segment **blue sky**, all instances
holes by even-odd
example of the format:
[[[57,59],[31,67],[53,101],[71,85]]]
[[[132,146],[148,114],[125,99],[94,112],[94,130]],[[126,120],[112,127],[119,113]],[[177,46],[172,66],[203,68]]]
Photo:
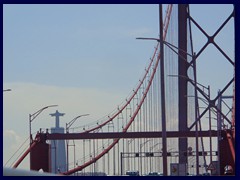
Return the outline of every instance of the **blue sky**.
[[[37,131],[41,127],[50,127],[54,125],[54,120],[48,115],[57,109],[67,114],[62,118],[62,125],[79,115],[89,113],[89,117],[83,117],[81,123],[97,119],[109,113],[123,101],[137,84],[154,50],[155,42],[149,41],[137,41],[135,37],[158,37],[158,5],[153,4],[145,5],[28,5],[3,5],[3,89],[11,88],[12,92],[4,92],[3,103],[4,121],[3,125],[4,131],[4,162],[12,155],[5,150],[11,146],[12,152],[16,150],[16,146],[22,143],[28,135],[28,115],[47,105],[58,103],[59,107],[45,110],[33,125],[33,132]],[[199,82],[205,85],[211,85],[213,97],[226,84],[233,74],[231,65],[223,59],[222,55],[215,51],[214,47],[208,47],[209,54],[203,54],[198,64],[198,76]],[[214,33],[222,22],[226,19],[232,10],[232,5],[191,5],[191,14],[206,30],[210,35]],[[216,39],[230,57],[234,58],[232,21]],[[194,27],[194,49],[196,53],[206,40]]]
[[[139,77],[142,71],[142,67],[146,64],[146,60],[151,56],[151,52],[154,42],[144,43],[135,40],[135,37],[141,35],[152,36],[156,36],[158,30],[157,9],[158,7],[154,5],[19,5],[4,6],[5,33],[4,43],[6,42],[4,59],[8,59],[8,63],[4,64],[4,81],[24,81],[58,86],[112,88],[119,83],[124,87],[127,79],[131,76]],[[139,53],[146,48],[148,49],[149,53]],[[128,84],[133,86],[132,82],[127,82]],[[15,17],[19,17],[17,21]],[[14,53],[10,52],[14,49]]]

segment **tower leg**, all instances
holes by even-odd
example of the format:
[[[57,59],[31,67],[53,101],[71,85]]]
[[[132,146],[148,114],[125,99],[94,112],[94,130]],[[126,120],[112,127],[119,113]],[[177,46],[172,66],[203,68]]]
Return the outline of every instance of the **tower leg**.
[[[179,97],[179,131],[187,131],[188,127],[187,126],[187,79],[181,77],[187,77],[187,73],[188,65],[185,59],[187,59],[187,54],[183,52],[183,51],[187,52],[187,5],[185,4],[179,4],[178,7],[178,40],[179,38],[178,45],[179,49],[184,50],[182,51],[178,51],[179,55],[178,60],[179,66],[178,64],[179,79],[178,77]],[[187,153],[187,138],[179,138],[179,163],[187,164],[187,157],[185,153],[186,151]]]

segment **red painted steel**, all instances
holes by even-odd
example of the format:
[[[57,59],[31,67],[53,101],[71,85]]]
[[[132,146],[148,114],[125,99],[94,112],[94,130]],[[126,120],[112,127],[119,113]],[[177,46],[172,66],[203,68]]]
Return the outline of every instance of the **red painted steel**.
[[[228,131],[226,135],[227,137],[228,143],[230,150],[233,161],[235,164],[235,148],[234,148],[232,135],[231,135]]]
[[[50,172],[50,165],[49,161],[50,157],[50,145],[45,142],[47,141],[44,140],[42,140],[34,146],[36,147],[34,149],[33,147],[30,153],[30,170],[40,171],[38,170],[42,169],[45,172]]]
[[[221,140],[219,142],[219,146],[220,152],[219,150],[220,156],[220,175],[225,175],[224,172],[224,168],[227,166],[231,166],[233,169],[233,176],[235,173],[235,151],[233,146],[232,139],[231,130],[226,130],[221,132],[222,136]]]
[[[13,166],[13,168],[17,168],[18,166],[28,154],[31,150],[32,149],[34,148],[39,141],[34,141],[31,145],[26,151],[20,158]]]
[[[86,134],[78,133],[74,133],[60,134],[56,133],[52,134],[47,134],[45,137],[47,138],[44,140],[67,140],[86,139],[106,139],[133,138],[162,138],[162,132],[160,131],[155,131],[153,132],[117,132],[97,133],[84,133]],[[167,132],[167,136],[168,138],[189,137],[195,137],[195,131],[188,131],[184,132],[176,131],[169,131]],[[209,137],[209,135],[210,131],[199,131],[199,137]],[[213,137],[217,137],[217,131],[213,130],[211,132]]]

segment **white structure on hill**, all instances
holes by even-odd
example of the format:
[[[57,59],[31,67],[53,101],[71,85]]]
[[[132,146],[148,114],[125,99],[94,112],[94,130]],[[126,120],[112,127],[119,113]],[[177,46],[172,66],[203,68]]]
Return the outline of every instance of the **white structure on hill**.
[[[51,155],[50,153],[51,161],[51,172],[57,174],[63,172],[65,172],[67,169],[66,156],[66,150],[65,141],[63,140],[51,140]],[[64,133],[64,128],[59,126],[59,118],[60,116],[64,116],[65,113],[60,113],[57,111],[54,113],[49,115],[54,116],[55,116],[56,123],[55,127],[51,128],[51,133]]]

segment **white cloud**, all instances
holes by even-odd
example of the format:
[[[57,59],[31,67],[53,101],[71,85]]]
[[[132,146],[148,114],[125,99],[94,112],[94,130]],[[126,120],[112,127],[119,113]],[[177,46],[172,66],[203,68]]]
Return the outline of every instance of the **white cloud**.
[[[86,111],[90,109],[91,111],[96,110],[96,115],[99,112],[105,111],[109,108],[113,106],[113,104],[117,105],[117,99],[122,98],[119,103],[126,95],[122,95],[118,92],[115,93],[111,92],[102,91],[101,89],[81,88],[67,87],[60,87],[47,85],[43,85],[30,83],[8,83],[3,86],[11,87],[12,92],[4,95],[4,102],[8,109],[10,105],[14,107],[19,107],[14,110],[19,111],[27,110],[27,113],[33,112],[33,111],[50,104],[58,104],[60,108],[65,111],[76,112],[76,111],[80,113]],[[108,106],[106,108],[103,107],[103,104]]]
[[[15,131],[11,130],[4,130],[3,133],[4,141],[5,139],[7,143],[11,144],[11,148],[17,146],[15,145],[19,143],[21,139],[20,137]]]
[[[8,129],[3,131],[3,165],[5,164],[16,151],[20,146],[23,142],[23,140],[14,130],[10,130]],[[19,154],[15,154],[17,155],[15,156],[10,160],[8,164],[5,165],[10,166]],[[26,143],[25,145],[27,145]]]
[[[49,128],[54,126],[54,119],[49,114],[54,112],[57,110],[66,114],[60,120],[61,127],[65,127],[65,123],[70,121],[77,116],[83,114],[90,114],[90,116],[80,118],[74,125],[79,126],[97,120],[111,112],[124,100],[127,95],[119,92],[108,92],[98,89],[68,87],[61,87],[37,84],[29,83],[4,83],[4,87],[12,88],[12,91],[4,93],[3,111],[4,147],[3,155],[4,157],[4,163],[9,159],[16,150],[24,141],[29,135],[29,115],[48,105],[57,104],[59,107],[52,107],[44,110],[32,123],[32,133],[37,131],[41,128]],[[28,169],[27,166],[22,168]]]

